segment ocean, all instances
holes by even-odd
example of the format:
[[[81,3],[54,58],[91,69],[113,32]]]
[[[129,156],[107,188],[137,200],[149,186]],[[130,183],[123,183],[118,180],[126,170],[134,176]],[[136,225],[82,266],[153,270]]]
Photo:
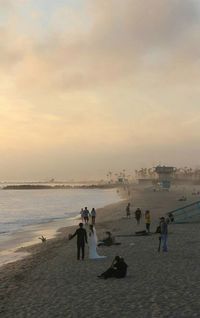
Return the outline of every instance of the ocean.
[[[57,229],[63,226],[74,224],[74,219],[80,216],[80,210],[86,206],[87,206],[90,212],[92,208],[99,208],[109,204],[117,202],[121,200],[116,190],[117,189],[44,189],[40,190],[0,190],[0,265],[2,265],[16,260],[24,256],[24,253],[14,253],[17,248],[29,245],[39,241],[37,236],[45,235],[49,238],[53,237],[56,233]]]

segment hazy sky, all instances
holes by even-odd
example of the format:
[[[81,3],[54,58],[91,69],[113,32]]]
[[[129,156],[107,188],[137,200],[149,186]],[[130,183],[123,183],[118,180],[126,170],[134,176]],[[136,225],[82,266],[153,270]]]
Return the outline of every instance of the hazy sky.
[[[188,165],[195,166],[200,165],[200,0],[49,0],[0,0],[0,176],[0,180],[35,180],[49,178],[66,179],[103,178],[109,170],[118,171],[125,169],[132,174],[135,168],[146,166],[150,167],[158,163],[182,166]]]

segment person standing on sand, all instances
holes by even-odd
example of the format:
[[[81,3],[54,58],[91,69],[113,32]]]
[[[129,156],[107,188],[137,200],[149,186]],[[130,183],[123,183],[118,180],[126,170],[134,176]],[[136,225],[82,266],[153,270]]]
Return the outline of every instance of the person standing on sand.
[[[97,250],[97,245],[98,241],[96,233],[96,230],[94,226],[92,225],[90,225],[89,228],[89,259],[99,259],[106,258],[106,256],[102,256],[98,255]]]
[[[135,212],[135,216],[138,226],[140,224],[140,220],[142,216],[142,213],[140,208],[137,208]]]
[[[145,215],[146,230],[149,234],[150,232],[150,228],[151,220],[150,211],[148,210],[146,210]]]
[[[163,253],[164,252],[167,252],[168,250],[167,244],[168,232],[168,225],[164,217],[161,217],[160,222],[161,239]]]
[[[83,212],[83,213],[85,224],[88,224],[89,218],[89,211],[86,206]]]
[[[77,260],[80,260],[80,250],[82,253],[82,260],[84,260],[84,253],[85,247],[85,243],[87,243],[87,233],[85,229],[83,227],[83,223],[79,223],[79,230],[78,228],[74,234],[69,236],[69,240],[73,239],[76,235],[77,237]]]
[[[82,223],[84,222],[84,211],[82,207],[80,212]]]
[[[92,221],[92,225],[95,225],[96,215],[96,211],[93,207],[90,214],[91,215]]]
[[[130,218],[131,216],[130,209],[130,205],[131,205],[129,202],[126,208],[126,214],[127,218],[131,219]]]

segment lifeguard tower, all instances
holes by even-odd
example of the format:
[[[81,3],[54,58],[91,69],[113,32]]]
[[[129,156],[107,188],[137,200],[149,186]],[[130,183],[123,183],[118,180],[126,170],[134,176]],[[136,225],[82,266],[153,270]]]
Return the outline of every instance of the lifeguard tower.
[[[169,191],[171,185],[171,181],[173,177],[174,173],[176,170],[176,168],[175,167],[167,166],[157,166],[156,168],[155,166],[155,171],[158,175],[158,185],[160,189]]]

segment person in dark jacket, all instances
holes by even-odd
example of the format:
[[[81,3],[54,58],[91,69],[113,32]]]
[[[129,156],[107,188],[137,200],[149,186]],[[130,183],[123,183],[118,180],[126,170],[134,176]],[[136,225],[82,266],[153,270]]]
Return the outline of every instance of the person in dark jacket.
[[[127,265],[122,257],[116,256],[112,263],[111,267],[109,268],[104,272],[100,275],[97,277],[100,278],[106,279],[110,277],[120,278],[124,278],[126,276],[127,270]]]
[[[135,212],[135,216],[138,226],[140,224],[140,220],[142,216],[142,213],[140,208],[137,208]]]
[[[168,225],[164,217],[162,217],[160,218],[160,222],[161,238],[162,248],[163,252],[167,252],[168,250],[167,242],[168,234]]]
[[[73,235],[69,236],[69,240],[70,240],[76,236],[77,236],[77,260],[80,260],[80,251],[82,252],[81,255],[82,253],[81,257],[82,255],[82,260],[84,260],[85,244],[86,242],[87,244],[87,233],[85,229],[83,227],[83,223],[79,223],[79,229],[77,229],[75,233]]]

